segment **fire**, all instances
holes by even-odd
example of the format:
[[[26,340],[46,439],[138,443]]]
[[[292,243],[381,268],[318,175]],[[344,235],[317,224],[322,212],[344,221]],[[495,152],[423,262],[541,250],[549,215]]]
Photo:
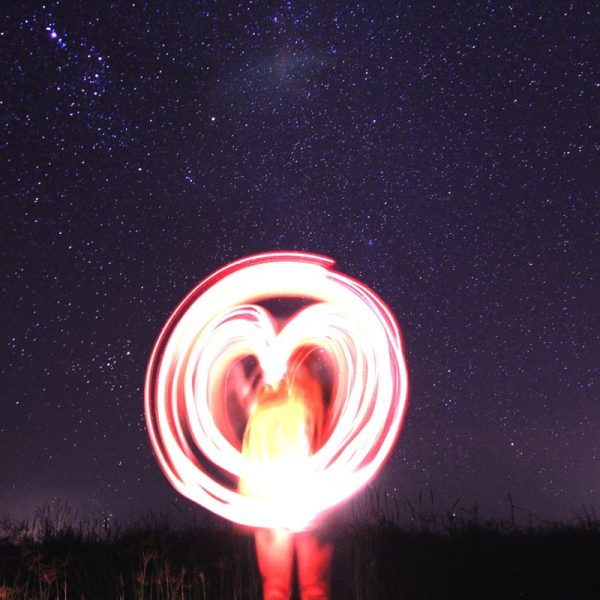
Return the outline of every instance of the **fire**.
[[[392,313],[374,292],[354,279],[333,270],[333,259],[303,252],[269,252],[248,257],[221,268],[199,284],[184,298],[163,327],[150,357],[145,384],[145,413],[150,440],[159,463],[168,480],[180,493],[222,517],[247,526],[303,529],[321,513],[350,497],[376,475],[394,445],[405,413],[408,391],[408,379],[400,333]],[[307,348],[317,348],[326,356],[335,374],[323,443],[292,466],[271,465],[277,472],[270,474],[242,455],[239,438],[227,399],[232,373],[244,358],[253,356],[261,371],[264,384],[274,386],[300,368],[298,362]],[[313,303],[291,315],[282,326],[260,302],[274,298],[309,298]],[[269,492],[253,496],[238,492],[237,482],[259,477],[268,480]]]

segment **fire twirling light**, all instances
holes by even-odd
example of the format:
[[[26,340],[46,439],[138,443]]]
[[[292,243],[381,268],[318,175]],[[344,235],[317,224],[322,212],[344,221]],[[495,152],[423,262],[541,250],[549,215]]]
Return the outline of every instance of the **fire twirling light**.
[[[377,295],[358,281],[333,270],[333,259],[303,252],[270,252],[247,257],[221,268],[196,286],[181,302],[162,329],[149,360],[145,385],[145,414],[150,439],[159,464],[171,484],[184,496],[226,519],[248,526],[302,530],[320,515],[360,490],[380,469],[397,439],[407,404],[408,378],[399,329],[391,312]],[[312,455],[277,476],[271,483],[274,492],[254,499],[237,491],[237,481],[255,475],[257,467],[243,455],[226,407],[228,378],[234,365],[252,355],[262,370],[263,382],[274,385],[299,366],[293,363],[302,348],[317,348],[329,358],[335,379],[329,404],[327,436],[322,446]],[[295,313],[280,328],[276,319],[258,302],[276,298],[308,298],[314,302]]]

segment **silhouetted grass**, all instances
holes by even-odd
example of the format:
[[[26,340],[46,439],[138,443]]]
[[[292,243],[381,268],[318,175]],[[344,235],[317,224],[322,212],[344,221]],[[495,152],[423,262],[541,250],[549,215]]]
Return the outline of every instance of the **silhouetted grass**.
[[[482,521],[477,505],[463,508],[458,501],[446,511],[436,511],[432,493],[401,505],[381,490],[371,489],[352,505],[352,518],[342,525],[338,522],[332,534],[336,547],[332,576],[334,600],[379,600],[464,599],[493,600],[531,599],[590,600],[600,598],[600,521],[594,511],[584,511],[571,523],[544,522],[526,517],[523,524],[512,510],[510,521]],[[252,600],[261,598],[252,536],[239,533],[227,525],[218,528],[193,524],[186,528],[172,528],[164,518],[146,518],[124,528],[99,521],[78,523],[66,506],[41,509],[31,522],[0,521],[0,599],[73,599],[82,600],[121,599]]]

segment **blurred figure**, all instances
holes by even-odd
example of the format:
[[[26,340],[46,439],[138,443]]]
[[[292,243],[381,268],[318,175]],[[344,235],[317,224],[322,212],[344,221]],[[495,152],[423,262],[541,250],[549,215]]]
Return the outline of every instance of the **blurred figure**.
[[[251,409],[243,438],[242,453],[257,467],[255,475],[240,481],[240,493],[248,496],[273,500],[275,508],[280,496],[289,498],[290,488],[301,486],[301,473],[308,457],[318,449],[322,442],[324,403],[320,384],[313,378],[308,369],[300,365],[291,376],[274,387],[263,385]],[[301,600],[328,600],[330,596],[330,568],[333,550],[333,545],[320,539],[314,531],[293,532],[283,529],[257,529],[254,534],[259,568],[262,579],[264,600],[288,600],[291,595],[294,554],[298,565],[298,579]],[[301,490],[298,488],[297,500],[301,501]]]

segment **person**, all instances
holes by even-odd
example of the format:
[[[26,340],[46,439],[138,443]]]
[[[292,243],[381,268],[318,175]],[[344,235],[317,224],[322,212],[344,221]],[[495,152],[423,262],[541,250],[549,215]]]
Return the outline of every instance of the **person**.
[[[242,453],[255,466],[254,475],[241,480],[239,484],[240,493],[252,497],[266,499],[277,509],[277,504],[291,501],[290,489],[301,499],[301,473],[308,457],[320,447],[322,440],[324,413],[323,395],[320,385],[305,367],[299,366],[289,380],[285,378],[275,386],[263,384],[250,411],[242,442]],[[309,529],[296,532],[282,528],[272,529],[258,528],[254,533],[258,565],[262,581],[264,600],[288,600],[291,596],[294,557],[297,562],[298,583],[301,600],[330,600],[330,567],[334,547],[321,532]]]

